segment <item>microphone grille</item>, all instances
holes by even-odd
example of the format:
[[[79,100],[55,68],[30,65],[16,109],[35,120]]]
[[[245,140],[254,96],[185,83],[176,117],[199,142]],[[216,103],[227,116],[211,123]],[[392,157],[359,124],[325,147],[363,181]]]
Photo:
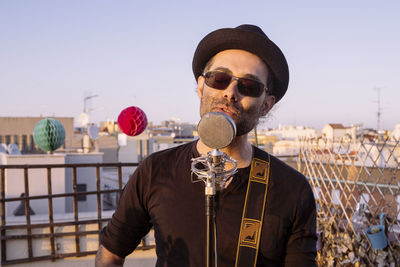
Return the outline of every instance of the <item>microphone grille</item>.
[[[210,112],[203,115],[197,127],[197,130],[201,141],[207,146],[213,149],[219,149],[228,146],[236,135],[236,126],[234,122],[230,117],[225,114],[221,112]]]

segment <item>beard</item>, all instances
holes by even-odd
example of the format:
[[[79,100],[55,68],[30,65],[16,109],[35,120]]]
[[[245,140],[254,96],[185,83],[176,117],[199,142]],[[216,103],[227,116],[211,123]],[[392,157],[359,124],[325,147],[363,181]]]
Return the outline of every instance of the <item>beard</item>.
[[[209,112],[221,111],[221,108],[228,111],[234,113],[230,116],[236,124],[236,136],[241,136],[250,132],[258,123],[259,119],[262,115],[262,108],[252,105],[248,110],[244,110],[240,104],[229,101],[225,99],[217,99],[203,94],[201,98],[200,109],[200,113],[201,117],[205,114]]]

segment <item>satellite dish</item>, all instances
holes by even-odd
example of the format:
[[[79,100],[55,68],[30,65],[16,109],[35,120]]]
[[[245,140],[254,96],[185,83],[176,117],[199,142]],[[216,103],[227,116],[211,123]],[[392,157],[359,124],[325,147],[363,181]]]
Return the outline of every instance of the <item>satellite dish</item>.
[[[96,140],[99,136],[99,129],[98,127],[94,125],[90,125],[88,128],[88,134],[92,140]]]
[[[1,143],[0,146],[0,153],[7,154],[7,149],[8,151],[7,145],[3,143]]]
[[[78,123],[80,127],[86,127],[88,122],[89,122],[89,117],[87,113],[81,113],[78,118]]]
[[[12,143],[13,144],[9,144],[7,148],[9,154],[12,155],[21,155],[21,152],[16,144]]]

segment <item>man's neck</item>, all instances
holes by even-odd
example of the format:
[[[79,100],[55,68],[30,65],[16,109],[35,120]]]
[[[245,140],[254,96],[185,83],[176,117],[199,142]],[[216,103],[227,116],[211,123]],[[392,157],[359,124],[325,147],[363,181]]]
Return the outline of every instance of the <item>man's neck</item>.
[[[253,153],[251,144],[248,141],[247,134],[240,136],[234,138],[230,145],[220,150],[238,161],[238,168],[244,168],[249,166],[251,162]],[[206,154],[213,149],[208,147],[199,140],[196,147],[200,154]]]

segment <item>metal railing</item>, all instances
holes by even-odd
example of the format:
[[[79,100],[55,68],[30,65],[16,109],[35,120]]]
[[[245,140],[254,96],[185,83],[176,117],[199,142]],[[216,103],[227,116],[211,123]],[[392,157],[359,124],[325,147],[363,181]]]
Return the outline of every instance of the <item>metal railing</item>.
[[[102,197],[107,194],[117,194],[118,199],[123,187],[123,167],[136,167],[139,163],[94,163],[92,164],[11,165],[0,165],[0,203],[1,223],[0,227],[1,239],[1,264],[4,265],[43,260],[55,260],[67,257],[84,256],[97,253],[99,233],[111,217],[111,213],[103,210]],[[55,169],[72,170],[72,192],[53,193],[54,176],[51,171]],[[23,170],[24,191],[20,197],[10,196],[6,193],[7,183],[14,182],[7,178],[7,172],[14,169]],[[78,171],[82,168],[95,168],[95,190],[78,192]],[[39,185],[47,188],[47,194],[30,195],[30,184],[35,183],[29,175],[31,170],[45,169],[47,184]],[[80,218],[81,214],[78,203],[81,196],[96,196],[96,210],[86,219]],[[116,170],[117,186],[112,189],[102,188],[102,183],[101,170],[104,168]],[[24,207],[24,216],[25,220],[13,221],[7,213],[6,204],[19,201]],[[48,214],[41,215],[39,220],[31,220],[35,215],[31,215],[30,205],[33,201],[47,199]],[[71,213],[62,215],[60,220],[60,214],[55,214],[54,200],[72,198],[73,207]],[[60,249],[63,239],[67,240],[73,238],[73,251],[66,252]],[[17,257],[9,257],[8,249],[16,249],[16,240],[21,251]],[[88,238],[97,239],[96,245],[88,247],[86,243]],[[152,247],[144,244],[136,249],[148,249]],[[48,246],[47,250],[42,248]]]
[[[373,266],[382,262],[388,266],[392,263],[400,265],[400,140],[385,138],[367,138],[360,140],[341,139],[334,141],[321,138],[317,139],[304,139],[300,141],[300,150],[298,164],[298,168],[308,179],[314,191],[318,212],[317,220],[321,243],[318,258],[320,266],[333,266],[332,261],[340,266],[348,264],[352,266],[358,262],[361,266]],[[384,222],[388,244],[387,248],[380,250],[375,250],[366,234],[367,228],[373,225],[379,225],[379,218],[382,213],[386,214]]]
[[[366,139],[355,141],[343,139],[336,141],[321,139],[302,139],[300,149],[297,168],[308,178],[314,192],[318,210],[318,226],[322,243],[318,255],[319,266],[329,266],[332,260],[339,264],[360,262],[361,266],[375,265],[384,251],[386,263],[400,264],[400,163],[400,140],[386,139]],[[91,255],[97,252],[99,233],[111,217],[112,212],[107,212],[104,206],[106,202],[110,204],[109,194],[116,194],[118,198],[127,179],[124,175],[123,168],[136,167],[138,163],[92,163],[88,164],[13,165],[0,165],[1,265],[12,264],[43,260],[54,260],[70,257]],[[385,221],[388,247],[381,251],[374,250],[365,233],[366,227],[379,224],[378,217],[383,212],[387,214]],[[53,192],[54,179],[58,178],[52,172],[56,169],[70,170],[71,174],[71,191]],[[11,170],[20,170],[23,181],[23,195],[18,197],[7,193],[7,183],[13,183],[6,177]],[[78,188],[79,169],[90,168],[94,170],[95,190],[80,192]],[[30,194],[30,185],[35,178],[30,175],[32,170],[43,169],[46,183],[42,185],[46,194]],[[78,200],[83,196],[95,196],[96,208],[91,217],[82,218]],[[23,222],[11,221],[6,205],[20,201],[24,206]],[[47,200],[47,212],[39,221],[31,214],[30,203],[39,200]],[[55,201],[72,197],[72,211],[61,219],[54,206]],[[111,169],[116,173],[116,185],[104,188],[103,183],[105,179],[102,170]],[[358,206],[366,208],[362,211],[367,219],[362,223],[353,221]],[[16,241],[20,247],[23,241],[22,253],[16,257],[10,257],[8,251],[15,249]],[[90,237],[97,244],[91,248],[85,245]],[[60,249],[63,240],[70,244],[70,249]],[[148,249],[154,247],[144,243],[137,249]]]

